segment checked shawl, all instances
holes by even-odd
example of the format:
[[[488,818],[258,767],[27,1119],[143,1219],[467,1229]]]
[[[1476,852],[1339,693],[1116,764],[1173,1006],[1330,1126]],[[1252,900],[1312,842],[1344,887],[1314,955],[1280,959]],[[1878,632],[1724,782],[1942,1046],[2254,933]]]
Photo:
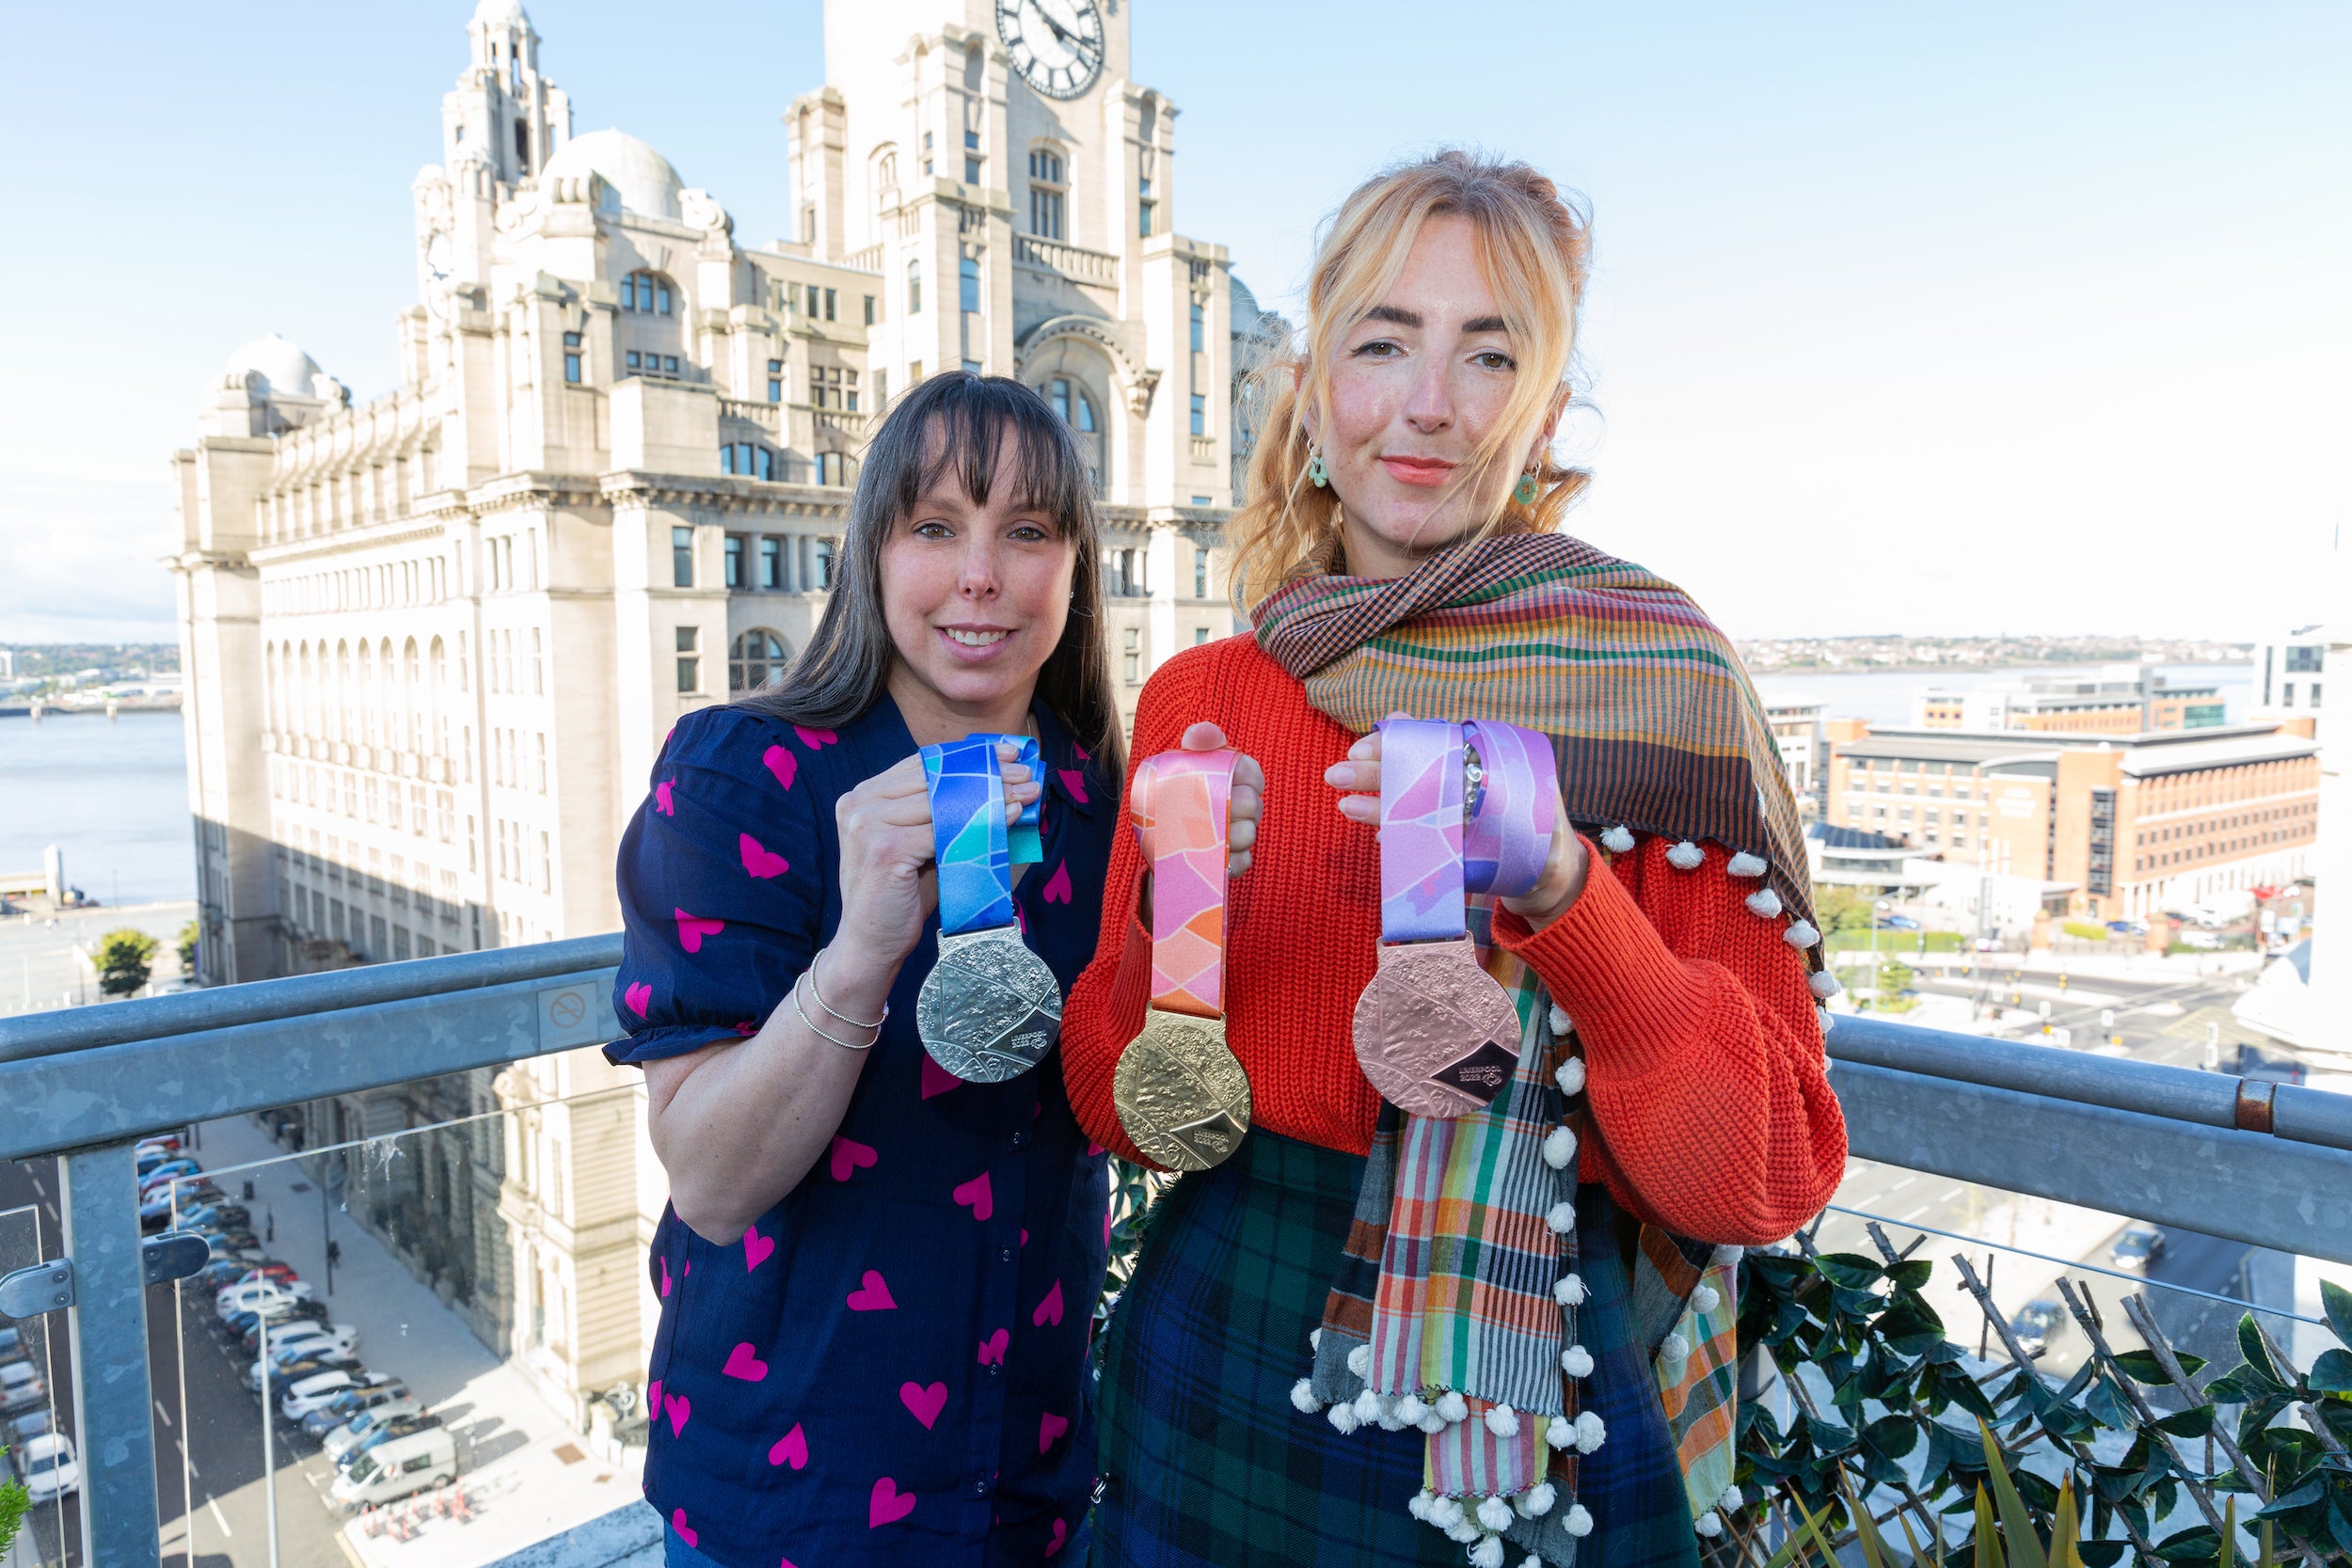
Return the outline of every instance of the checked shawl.
[[[1481,1111],[1449,1120],[1383,1111],[1317,1343],[1313,1374],[1298,1402],[1332,1405],[1336,1425],[1418,1426],[1428,1437],[1421,1516],[1467,1544],[1500,1534],[1552,1564],[1567,1564],[1602,1513],[1613,1563],[1695,1561],[1692,1534],[1731,1484],[1736,1251],[1642,1227],[1625,1289],[1595,1292],[1580,1274],[1579,1247],[1614,1247],[1613,1237],[1580,1235],[1575,1151],[1558,1164],[1544,1150],[1555,1129],[1586,1132],[1581,1044],[1531,968],[1488,943],[1491,900],[1476,897],[1469,914],[1482,961],[1513,999],[1521,1025],[1519,1062],[1509,1090]],[[1361,734],[1389,714],[1516,722],[1551,736],[1569,819],[1626,830],[1715,843],[1758,859],[1782,909],[1809,923],[1811,894],[1796,810],[1764,711],[1730,642],[1678,587],[1565,534],[1513,534],[1438,552],[1400,579],[1369,579],[1311,571],[1290,581],[1255,610],[1261,646],[1302,682],[1311,706]],[[1618,1433],[1671,1457],[1677,1483],[1621,1498],[1579,1497],[1577,1459],[1610,1439],[1598,1406],[1663,1412],[1662,1430]],[[1655,1380],[1655,1398],[1626,1403],[1635,1379]]]
[[[1475,541],[1435,553],[1403,578],[1383,580],[1311,572],[1295,578],[1254,610],[1257,639],[1265,652],[1303,683],[1311,705],[1359,735],[1398,710],[1420,717],[1508,721],[1551,736],[1569,818],[1694,841],[1704,839],[1761,858],[1783,906],[1809,923],[1812,895],[1797,811],[1765,713],[1732,643],[1679,587],[1569,535],[1518,533]]]

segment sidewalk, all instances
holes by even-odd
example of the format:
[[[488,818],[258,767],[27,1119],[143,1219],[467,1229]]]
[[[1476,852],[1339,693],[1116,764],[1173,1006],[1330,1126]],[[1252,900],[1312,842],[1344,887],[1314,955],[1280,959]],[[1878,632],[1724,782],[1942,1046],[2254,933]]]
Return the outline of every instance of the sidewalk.
[[[255,1184],[254,1229],[274,1215],[277,1237],[268,1249],[316,1287],[333,1320],[359,1329],[358,1354],[369,1368],[400,1376],[428,1409],[442,1416],[455,1439],[470,1522],[427,1516],[405,1544],[385,1531],[370,1537],[360,1518],[343,1526],[343,1541],[363,1568],[475,1568],[609,1513],[641,1496],[643,1449],[626,1449],[618,1465],[596,1460],[564,1416],[547,1404],[519,1371],[482,1344],[463,1321],[348,1214],[334,1212],[325,1224],[341,1249],[332,1293],[327,1292],[321,1197],[306,1161],[287,1155],[248,1117],[203,1123],[197,1158],[235,1201],[246,1179]],[[330,1470],[318,1459],[307,1466],[324,1509]],[[384,1513],[408,1514],[405,1502]],[[430,1513],[429,1497],[416,1512]]]

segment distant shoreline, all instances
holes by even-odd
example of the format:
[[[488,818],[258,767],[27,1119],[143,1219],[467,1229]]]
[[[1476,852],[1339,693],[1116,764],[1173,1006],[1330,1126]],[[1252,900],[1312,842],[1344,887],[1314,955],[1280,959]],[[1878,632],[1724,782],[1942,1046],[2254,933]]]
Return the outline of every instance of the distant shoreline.
[[[2095,660],[2063,661],[2032,660],[1963,664],[1934,663],[1748,666],[1752,675],[1763,677],[1827,676],[1906,673],[1937,673],[1961,674],[1994,671],[2095,670],[2114,663],[2139,662],[2123,660]],[[2160,667],[2194,667],[2218,669],[2252,669],[2252,659],[2235,660],[2211,660],[2149,661]]]

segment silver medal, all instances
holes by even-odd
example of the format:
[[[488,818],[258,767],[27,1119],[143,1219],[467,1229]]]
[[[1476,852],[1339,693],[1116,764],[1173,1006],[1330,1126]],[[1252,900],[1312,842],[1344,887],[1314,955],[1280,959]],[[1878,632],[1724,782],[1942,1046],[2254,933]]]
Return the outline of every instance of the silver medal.
[[[1063,999],[1058,982],[1045,962],[1024,944],[1016,926],[1003,926],[940,937],[938,959],[919,992],[916,1016],[918,1034],[930,1056],[946,1070],[967,1082],[989,1083],[1007,1081],[1036,1066],[1058,1039]]]

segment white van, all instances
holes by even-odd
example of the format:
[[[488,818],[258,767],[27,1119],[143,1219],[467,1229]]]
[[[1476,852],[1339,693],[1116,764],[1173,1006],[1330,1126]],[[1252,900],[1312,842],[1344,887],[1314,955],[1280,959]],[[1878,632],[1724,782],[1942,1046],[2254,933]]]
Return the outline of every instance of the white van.
[[[454,1439],[445,1427],[434,1427],[365,1449],[335,1480],[330,1494],[332,1500],[346,1511],[390,1502],[457,1477]]]

